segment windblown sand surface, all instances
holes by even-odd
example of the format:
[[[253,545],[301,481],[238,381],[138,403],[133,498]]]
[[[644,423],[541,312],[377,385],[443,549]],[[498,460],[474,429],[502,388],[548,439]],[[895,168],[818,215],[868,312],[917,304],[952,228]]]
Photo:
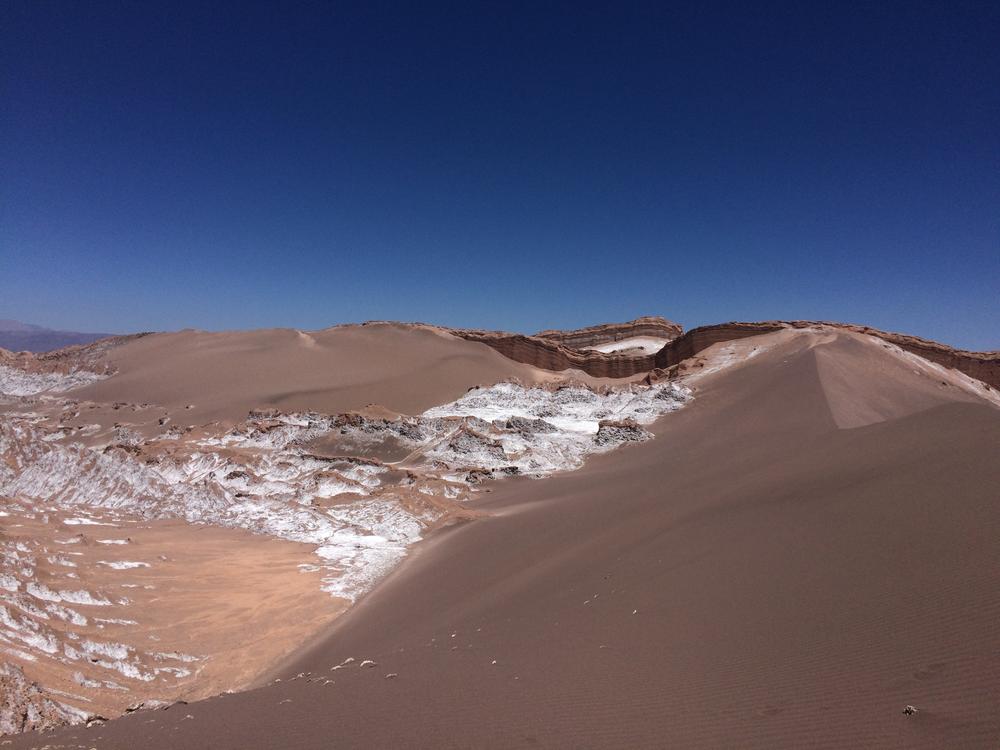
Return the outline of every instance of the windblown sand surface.
[[[122,338],[54,354],[49,360],[7,356],[0,366],[0,663],[0,686],[0,733],[118,714],[132,704],[197,698],[241,688],[318,631],[390,570],[428,530],[481,513],[461,504],[478,483],[513,472],[539,475],[579,465],[588,452],[612,449],[629,430],[606,434],[599,445],[578,427],[596,422],[606,400],[585,387],[560,394],[586,400],[556,399],[557,390],[506,384],[503,394],[566,417],[573,430],[538,433],[532,422],[516,422],[508,429],[448,412],[448,401],[467,396],[468,388],[516,376],[527,385],[561,377],[511,362],[488,347],[427,326],[374,324],[333,329],[312,334],[288,330],[217,334],[181,333]],[[686,394],[667,384],[643,387],[635,400],[629,390],[611,406],[636,408],[640,420],[684,404]],[[384,406],[365,406],[374,394],[397,406],[445,408],[432,418],[403,416]],[[333,415],[313,410],[333,407],[359,411]]]
[[[916,361],[910,368],[870,338],[809,330],[770,334],[704,352],[683,368],[696,392],[692,403],[654,424],[656,439],[590,458],[583,469],[540,481],[507,480],[471,507],[493,515],[440,532],[334,626],[326,636],[280,671],[280,683],[165,711],[140,712],[99,727],[12,738],[12,747],[191,748],[465,747],[892,748],[992,748],[1000,737],[998,619],[1000,409]],[[914,717],[901,714],[907,703],[920,709]]]
[[[3,596],[5,625],[16,624],[28,642],[0,649],[1,659],[15,663],[59,699],[93,715],[113,716],[142,701],[194,700],[245,686],[308,639],[345,609],[348,603],[321,592],[309,547],[229,529],[191,525],[180,521],[126,522],[97,515],[83,519],[58,513],[19,512],[8,503],[0,543],[25,551],[38,567],[19,589],[42,595],[32,607],[30,598]],[[21,576],[5,576],[6,586]]]
[[[398,412],[416,414],[432,406],[460,397],[470,386],[516,376],[530,383],[542,376],[537,369],[511,361],[485,345],[468,342],[429,327],[374,323],[362,326],[343,326],[312,332],[281,329],[218,333],[190,331],[144,336],[114,349],[107,359],[119,374],[73,392],[78,399],[99,402],[150,402],[162,407],[177,423],[237,422],[252,408],[274,407],[284,411],[309,410],[334,414],[376,404]]]

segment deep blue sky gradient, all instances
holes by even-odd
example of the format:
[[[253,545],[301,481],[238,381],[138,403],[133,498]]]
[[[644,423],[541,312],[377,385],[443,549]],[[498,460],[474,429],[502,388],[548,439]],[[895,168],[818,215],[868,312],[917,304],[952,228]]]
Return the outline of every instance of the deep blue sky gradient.
[[[376,317],[530,331],[660,313],[689,326],[735,319],[808,318],[860,322],[974,348],[1000,348],[1000,8],[997,2],[883,3],[453,3],[87,3],[6,0],[0,12],[0,315],[77,331],[286,326],[312,328]]]

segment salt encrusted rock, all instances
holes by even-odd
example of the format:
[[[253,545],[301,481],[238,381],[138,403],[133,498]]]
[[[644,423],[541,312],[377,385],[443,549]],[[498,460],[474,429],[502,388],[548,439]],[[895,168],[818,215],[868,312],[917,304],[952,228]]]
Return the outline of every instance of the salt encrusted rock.
[[[477,432],[463,424],[450,438],[447,445],[452,452],[463,455],[476,454],[482,454],[496,461],[504,461],[506,457],[502,445],[499,441]]]
[[[526,436],[542,433],[554,433],[558,428],[543,419],[514,416],[504,420],[495,420],[493,424],[499,428],[520,433]]]
[[[38,685],[27,678],[20,667],[10,663],[0,663],[0,734],[11,734],[34,730],[44,730],[67,724],[81,723],[89,718],[84,713],[46,697]]]
[[[653,435],[641,427],[634,419],[627,418],[622,420],[600,420],[598,431],[594,439],[596,444],[603,446],[610,446],[626,442],[638,442],[650,439]]]
[[[466,482],[473,485],[477,485],[484,482],[504,477],[516,476],[520,474],[520,469],[516,466],[505,466],[494,469],[477,467],[470,470],[466,473],[464,478]]]
[[[371,435],[379,435],[385,433],[389,433],[409,441],[421,441],[426,437],[417,420],[411,418],[401,417],[397,419],[374,418],[355,413],[345,413],[335,417],[332,422],[333,427],[339,429],[342,434],[361,433]]]

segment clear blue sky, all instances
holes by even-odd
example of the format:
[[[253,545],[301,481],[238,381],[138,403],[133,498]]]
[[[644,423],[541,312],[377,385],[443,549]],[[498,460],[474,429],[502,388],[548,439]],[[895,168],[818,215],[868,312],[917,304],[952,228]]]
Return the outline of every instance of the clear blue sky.
[[[565,3],[116,3],[4,0],[0,16],[0,316],[75,330],[302,327],[384,318],[531,331],[660,313],[689,326],[735,319],[816,318],[866,323],[975,348],[1000,348],[1000,3]]]

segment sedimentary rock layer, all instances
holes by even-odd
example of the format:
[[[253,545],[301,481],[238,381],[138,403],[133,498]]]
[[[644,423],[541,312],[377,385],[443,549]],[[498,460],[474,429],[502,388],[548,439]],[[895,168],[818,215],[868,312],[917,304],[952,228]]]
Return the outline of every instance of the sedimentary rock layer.
[[[714,344],[753,336],[788,328],[824,327],[841,329],[877,337],[919,356],[946,367],[952,368],[988,384],[993,387],[1000,387],[1000,352],[975,352],[957,349],[932,341],[913,336],[880,330],[865,326],[829,322],[807,321],[766,321],[754,323],[734,322],[696,328],[667,344],[655,357],[656,368],[668,368],[700,352]]]
[[[574,349],[549,339],[519,334],[481,330],[457,329],[450,332],[465,339],[486,344],[512,360],[546,370],[558,371],[576,369],[596,377],[623,378],[646,372],[656,367],[655,355],[633,356],[622,354],[612,354]]]
[[[577,369],[595,377],[624,378],[674,366],[715,344],[755,336],[788,328],[802,328],[818,326],[838,328],[877,337],[938,364],[955,369],[994,387],[1000,387],[1000,352],[974,352],[957,349],[933,341],[858,325],[810,321],[766,321],[762,322],[732,322],[695,328],[669,341],[654,355],[633,356],[580,350],[559,342],[557,332],[546,332],[536,336],[480,330],[452,330],[454,334],[470,340],[484,343],[513,360],[549,370]]]
[[[532,335],[473,329],[438,329],[467,340],[486,344],[510,360],[550,371],[579,370],[593,377],[626,378],[673,366],[715,344],[784,329],[818,326],[834,327],[878,337],[938,364],[955,369],[994,387],[1000,387],[1000,352],[975,352],[959,349],[917,337],[857,325],[814,321],[731,322],[695,328],[682,335],[680,326],[660,317],[651,316],[620,324],[606,324],[568,331],[545,331]],[[107,376],[115,369],[109,362],[108,353],[147,334],[107,338],[86,346],[75,346],[44,354],[14,353],[0,349],[0,364],[15,367],[29,373],[77,373],[83,371]],[[604,343],[640,337],[665,339],[666,343],[657,354],[608,353],[586,349]]]
[[[675,339],[683,333],[682,326],[659,316],[644,316],[628,322],[620,323],[608,323],[572,330],[547,330],[534,334],[539,338],[547,339],[574,349],[583,349],[610,342],[639,337],[661,338],[665,340]]]

